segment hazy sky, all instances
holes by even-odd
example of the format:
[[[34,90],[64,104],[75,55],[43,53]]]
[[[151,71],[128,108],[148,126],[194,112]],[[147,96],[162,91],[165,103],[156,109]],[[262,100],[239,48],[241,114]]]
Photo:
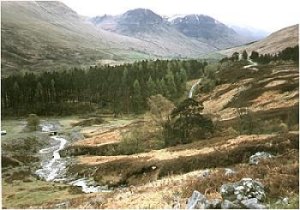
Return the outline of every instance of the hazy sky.
[[[226,24],[232,24],[242,26],[247,26],[265,30],[266,31],[271,32],[293,24],[299,23],[300,17],[299,5],[298,0],[61,0],[80,15],[91,16],[109,14],[116,15],[121,14],[130,9],[141,8],[148,8],[161,15],[171,16],[178,14],[203,14],[208,15]]]

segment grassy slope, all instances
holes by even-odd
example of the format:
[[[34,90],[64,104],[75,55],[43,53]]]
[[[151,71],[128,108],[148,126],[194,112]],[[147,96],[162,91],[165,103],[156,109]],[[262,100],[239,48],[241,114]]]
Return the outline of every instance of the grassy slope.
[[[7,73],[7,70],[20,71],[18,68],[29,70],[33,69],[44,70],[63,68],[69,68],[73,66],[88,65],[95,64],[96,60],[106,59],[115,60],[138,59],[150,57],[144,52],[138,52],[136,49],[143,44],[141,41],[132,39],[128,37],[116,35],[105,31],[95,29],[92,25],[86,22],[74,12],[61,3],[57,2],[1,2],[2,34],[2,73]]]

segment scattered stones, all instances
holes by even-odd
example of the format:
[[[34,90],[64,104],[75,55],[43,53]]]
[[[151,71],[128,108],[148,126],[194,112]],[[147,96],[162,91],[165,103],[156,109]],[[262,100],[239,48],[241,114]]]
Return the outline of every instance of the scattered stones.
[[[280,205],[288,205],[289,203],[289,199],[286,197],[283,198],[278,200],[277,201],[275,204]]]
[[[265,152],[258,152],[256,153],[250,157],[249,162],[251,164],[256,165],[258,164],[260,160],[272,158],[274,156],[269,153]]]
[[[61,202],[63,203],[59,203],[55,205],[55,208],[60,209],[64,209],[68,208],[69,204],[69,202]]]

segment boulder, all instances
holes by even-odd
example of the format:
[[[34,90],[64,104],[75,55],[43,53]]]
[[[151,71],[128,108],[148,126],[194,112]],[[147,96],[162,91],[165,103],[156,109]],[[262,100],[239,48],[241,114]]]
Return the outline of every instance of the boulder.
[[[219,209],[221,208],[222,200],[220,199],[213,199],[209,200],[206,200],[205,205],[205,209]]]
[[[192,195],[188,200],[187,207],[187,209],[204,209],[205,207],[206,202],[206,198],[203,194],[198,191],[194,191]]]
[[[228,200],[224,200],[221,204],[221,208],[224,209],[240,209],[241,207],[241,206],[235,203]]]
[[[258,164],[260,160],[268,159],[273,157],[274,156],[269,153],[265,152],[258,152],[254,154],[255,155],[250,156],[249,163],[255,165],[257,165]]]
[[[266,206],[262,204],[260,204],[258,203],[258,199],[256,198],[252,198],[250,199],[242,200],[241,203],[243,206],[244,207],[248,209],[266,209]]]

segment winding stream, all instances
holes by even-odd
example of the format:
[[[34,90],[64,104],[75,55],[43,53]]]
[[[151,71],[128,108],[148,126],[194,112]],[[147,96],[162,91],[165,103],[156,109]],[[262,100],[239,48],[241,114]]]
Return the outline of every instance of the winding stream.
[[[60,157],[59,151],[63,149],[67,143],[66,139],[60,136],[54,136],[50,138],[54,140],[54,146],[52,145],[46,148],[40,150],[39,153],[43,156],[43,160],[41,164],[41,169],[39,169],[35,172],[38,176],[47,181],[63,181],[71,185],[81,187],[83,192],[86,193],[100,192],[109,191],[108,189],[103,186],[95,186],[94,183],[85,178],[80,179],[73,181],[67,181],[66,172],[67,159]],[[48,126],[43,126],[41,131],[51,131]]]
[[[66,169],[66,160],[62,159],[60,156],[59,151],[62,150],[67,142],[67,140],[61,137],[56,136],[52,137],[50,137],[54,140],[59,142],[58,149],[57,146],[52,146],[48,148],[42,149],[38,152],[42,154],[52,153],[52,159],[48,160],[42,162],[42,168],[36,171],[36,174],[47,181],[54,181],[60,175],[62,170]]]

